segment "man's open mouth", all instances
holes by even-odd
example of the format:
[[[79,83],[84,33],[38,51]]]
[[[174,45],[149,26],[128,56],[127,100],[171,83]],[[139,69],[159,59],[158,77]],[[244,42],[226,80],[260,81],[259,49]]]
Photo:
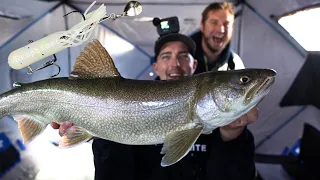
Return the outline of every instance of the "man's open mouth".
[[[219,44],[223,42],[224,38],[224,36],[213,36],[213,38],[212,38],[214,42],[215,43]]]
[[[177,79],[183,77],[184,75],[180,73],[171,73],[170,72],[169,77],[173,79]]]

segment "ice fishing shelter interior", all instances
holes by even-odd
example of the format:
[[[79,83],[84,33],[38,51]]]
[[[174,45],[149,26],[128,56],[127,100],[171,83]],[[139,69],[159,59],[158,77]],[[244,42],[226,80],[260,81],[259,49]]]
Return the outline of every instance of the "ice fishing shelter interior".
[[[255,138],[256,164],[259,179],[313,179],[309,177],[320,177],[316,171],[320,161],[320,70],[320,45],[320,15],[319,0],[234,0],[236,7],[236,19],[232,41],[232,48],[243,60],[247,68],[270,68],[277,71],[277,78],[272,90],[259,106],[260,112],[258,121],[248,126]],[[107,20],[99,24],[94,30],[89,40],[79,46],[68,48],[56,53],[57,63],[61,68],[61,73],[56,77],[64,77],[68,76],[79,53],[90,39],[98,39],[109,52],[122,76],[126,78],[151,80],[156,78],[152,68],[154,43],[158,36],[156,29],[152,22],[155,17],[163,18],[177,16],[179,20],[180,33],[190,35],[198,31],[202,12],[206,5],[212,2],[208,0],[140,0],[143,10],[140,15],[133,17],[125,17],[114,20]],[[80,21],[82,16],[76,13],[64,15],[75,10],[84,12],[93,1],[89,0],[0,0],[0,93],[6,92],[11,89],[14,82],[31,82],[48,78],[57,72],[57,66],[50,66],[31,74],[27,74],[27,69],[14,70],[7,65],[8,55],[14,50],[26,45],[30,39],[35,41],[54,32],[68,30]],[[0,120],[0,174],[2,178],[7,178],[21,176],[25,179],[41,179],[47,177],[54,179],[92,179],[94,173],[90,143],[85,143],[77,147],[60,151],[56,145],[60,137],[57,132],[50,127],[30,145],[23,145],[15,122],[9,116]],[[121,14],[128,0],[97,0],[92,9],[97,9],[102,3],[106,5],[107,13]],[[31,65],[35,69],[53,58],[49,57]],[[68,163],[59,163],[61,158],[68,158]]]

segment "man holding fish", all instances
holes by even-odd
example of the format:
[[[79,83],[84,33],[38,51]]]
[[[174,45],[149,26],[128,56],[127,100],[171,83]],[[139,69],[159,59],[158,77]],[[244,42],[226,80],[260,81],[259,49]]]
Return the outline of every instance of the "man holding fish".
[[[197,177],[210,177],[218,179],[253,179],[255,173],[254,158],[254,141],[252,135],[246,126],[256,120],[258,116],[257,108],[255,107],[245,115],[228,125],[214,130],[210,135],[202,134],[195,143],[186,157],[176,164],[171,167],[161,167],[159,163],[162,157],[160,152],[162,145],[134,146],[125,145],[101,139],[93,139],[93,145],[94,160],[96,170],[94,179],[172,179],[194,179]],[[153,65],[154,70],[159,76],[161,80],[169,80],[192,75],[196,70],[198,61],[194,59],[195,47],[195,43],[188,37],[181,34],[171,34],[163,37],[158,40],[155,47],[157,61]],[[72,127],[72,123],[66,122],[61,125],[59,131],[61,135],[65,134],[68,128]],[[55,128],[59,128],[57,124],[50,124]]]
[[[160,153],[162,145],[135,146],[125,145],[97,138],[93,140],[93,148],[95,167],[95,180],[106,179],[124,179],[128,180],[157,179],[161,180],[170,179],[237,179],[243,179],[247,180],[254,179],[255,174],[254,155],[254,139],[251,133],[245,126],[257,120],[258,116],[258,110],[255,106],[246,114],[228,125],[218,128],[207,134],[202,134],[194,144],[185,158],[170,167],[161,167],[159,163],[162,157]],[[181,34],[171,34],[164,36],[157,41],[155,45],[155,56],[156,61],[153,65],[154,70],[161,80],[168,80],[181,78],[206,71],[213,70],[219,70],[240,69],[244,68],[241,60],[235,53],[231,52],[229,43],[231,38],[233,19],[233,14],[229,12],[229,6],[225,3],[215,4],[207,7],[203,14],[203,21],[201,25],[201,29],[203,37],[202,44],[198,33],[193,36],[198,46],[196,49],[196,43],[188,37]],[[66,122],[59,125],[51,122],[52,127],[59,130],[60,135],[65,134],[68,129],[73,126],[71,122]],[[220,26],[224,26],[216,31],[214,27]],[[222,19],[226,21],[221,23],[219,20],[224,21]]]

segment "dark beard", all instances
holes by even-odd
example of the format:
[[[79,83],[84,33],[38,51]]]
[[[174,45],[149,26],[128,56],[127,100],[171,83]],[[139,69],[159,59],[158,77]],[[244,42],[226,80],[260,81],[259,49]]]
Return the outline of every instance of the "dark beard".
[[[219,50],[215,49],[210,45],[209,40],[210,38],[205,37],[205,39],[204,37],[205,43],[208,49],[213,53],[217,53],[218,51]]]

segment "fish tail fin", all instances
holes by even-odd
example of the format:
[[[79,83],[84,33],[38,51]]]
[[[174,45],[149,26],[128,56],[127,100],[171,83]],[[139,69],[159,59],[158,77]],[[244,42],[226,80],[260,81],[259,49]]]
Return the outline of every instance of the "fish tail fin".
[[[41,122],[35,120],[30,117],[26,116],[15,116],[14,119],[18,124],[18,127],[22,137],[23,141],[23,143],[27,143],[34,139],[36,136],[43,132],[43,131],[46,127],[48,125]]]

